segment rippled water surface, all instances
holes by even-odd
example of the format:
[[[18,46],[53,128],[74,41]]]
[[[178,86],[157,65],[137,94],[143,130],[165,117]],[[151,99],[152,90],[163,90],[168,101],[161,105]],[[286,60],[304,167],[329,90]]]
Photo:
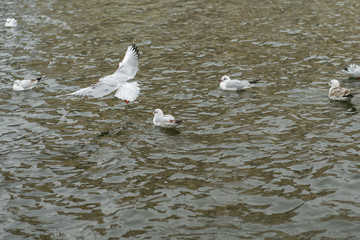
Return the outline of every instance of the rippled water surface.
[[[95,0],[63,1],[18,0],[2,2],[0,33],[0,102],[1,108],[0,143],[0,238],[5,239],[341,239],[360,239],[360,162],[360,119],[359,115],[360,97],[355,95],[351,103],[330,102],[327,97],[328,81],[335,78],[355,93],[360,93],[360,82],[343,74],[341,69],[351,63],[360,64],[359,54],[360,34],[360,1],[336,1],[245,0],[239,1],[109,1]],[[136,43],[141,51],[140,69],[135,78],[141,86],[141,94],[137,100],[127,105],[112,94],[100,99],[71,97],[66,94],[96,82],[99,78],[113,73],[130,43]],[[242,92],[224,92],[219,89],[218,79],[225,74],[234,78],[261,79],[257,86]],[[184,124],[175,130],[165,130],[153,126],[151,113],[156,107],[183,120]],[[31,91],[13,92],[11,88],[14,80],[42,76],[43,80]],[[7,30],[3,24],[8,16],[18,18],[18,27]]]

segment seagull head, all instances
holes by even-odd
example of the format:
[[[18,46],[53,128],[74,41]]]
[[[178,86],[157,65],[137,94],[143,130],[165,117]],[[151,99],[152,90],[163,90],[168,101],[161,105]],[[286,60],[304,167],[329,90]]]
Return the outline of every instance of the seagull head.
[[[162,116],[163,114],[162,110],[160,109],[155,109],[153,113],[155,116]]]
[[[21,86],[20,85],[21,81],[20,80],[16,80],[14,84],[15,85]]]
[[[329,85],[332,87],[330,88],[335,88],[340,86],[339,82],[337,81],[339,80],[334,80],[336,79],[332,80],[329,82]]]
[[[223,76],[219,81],[219,82],[223,81],[227,81],[231,79],[229,77],[225,75],[226,76]]]

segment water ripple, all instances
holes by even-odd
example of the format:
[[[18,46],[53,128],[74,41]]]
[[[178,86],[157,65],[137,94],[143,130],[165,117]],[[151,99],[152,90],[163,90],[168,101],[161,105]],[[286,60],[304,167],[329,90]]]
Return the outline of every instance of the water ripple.
[[[35,1],[6,2],[1,12],[4,17],[17,17],[18,27],[11,29],[0,28],[3,36],[0,40],[0,99],[1,115],[0,140],[1,171],[0,220],[3,226],[0,233],[1,238],[52,238],[56,239],[149,238],[163,239],[174,238],[236,239],[283,238],[359,238],[359,197],[356,190],[359,182],[358,148],[360,127],[356,93],[351,103],[330,102],[327,97],[328,81],[335,78],[355,93],[360,86],[359,80],[349,78],[341,72],[342,68],[357,61],[359,2],[296,2],[281,0],[266,2],[245,1],[240,4],[233,2],[176,2],[138,1],[119,5],[116,1],[63,2],[52,0],[47,2]],[[128,105],[111,95],[101,99],[69,97],[67,93],[97,82],[100,77],[113,73],[123,56],[125,48],[132,42],[137,43],[141,52],[140,70],[135,78],[142,88],[138,100]],[[151,112],[158,107],[185,121],[176,131],[153,127]],[[220,90],[217,80],[225,74],[237,79],[262,80],[252,88],[242,92],[225,92]],[[43,80],[30,92],[14,92],[10,89],[14,80],[43,75]]]

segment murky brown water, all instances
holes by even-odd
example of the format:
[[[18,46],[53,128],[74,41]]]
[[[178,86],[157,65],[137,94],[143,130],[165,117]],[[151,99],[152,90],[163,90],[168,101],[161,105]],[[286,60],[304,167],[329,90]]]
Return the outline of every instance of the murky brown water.
[[[360,23],[360,1],[345,1],[228,1],[224,2],[204,1],[71,1],[20,1],[4,2],[1,12],[2,23],[8,17],[16,17],[19,25],[14,29],[6,29],[1,24],[0,53],[0,103],[1,107],[0,148],[1,153],[0,238],[5,239],[295,239],[360,239],[359,146],[360,136],[359,97],[355,96],[350,104],[331,102],[327,99],[328,81],[335,78],[358,94],[360,82],[341,73],[342,68],[351,63],[359,63]],[[113,73],[129,44],[137,43],[142,54],[140,69],[136,77],[142,88],[140,98],[128,105],[111,95],[101,99],[66,97],[60,96],[96,82],[101,77]],[[220,91],[217,79],[226,74],[233,78],[262,79],[259,85],[240,93]],[[158,107],[185,121],[177,131],[165,131],[153,126],[151,112]],[[36,88],[26,92],[12,92],[11,87],[14,80],[43,75],[44,79]]]

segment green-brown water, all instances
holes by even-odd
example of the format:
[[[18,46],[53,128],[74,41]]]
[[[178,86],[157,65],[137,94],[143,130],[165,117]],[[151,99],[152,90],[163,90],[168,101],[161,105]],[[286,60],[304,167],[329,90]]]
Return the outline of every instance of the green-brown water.
[[[360,97],[355,95],[351,103],[330,102],[327,97],[329,79],[334,79],[359,94],[360,82],[343,74],[341,69],[351,63],[359,63],[360,23],[360,1],[288,1],[284,0],[250,1],[101,1],[19,0],[2,3],[1,17],[3,24],[8,16],[18,18],[18,26],[12,30],[0,25],[0,103],[1,107],[0,148],[0,239],[330,239],[360,239],[359,153],[360,123],[359,113]],[[100,99],[62,96],[96,82],[99,78],[113,73],[130,43],[137,43],[142,54],[139,71],[135,78],[141,86],[141,94],[136,101],[128,105],[111,95]],[[220,91],[217,80],[225,74],[238,79],[261,79],[260,83],[246,91],[236,93]],[[178,131],[165,131],[153,126],[151,113],[156,107],[185,121]],[[11,88],[14,79],[43,76],[42,82],[34,90],[14,93]]]

